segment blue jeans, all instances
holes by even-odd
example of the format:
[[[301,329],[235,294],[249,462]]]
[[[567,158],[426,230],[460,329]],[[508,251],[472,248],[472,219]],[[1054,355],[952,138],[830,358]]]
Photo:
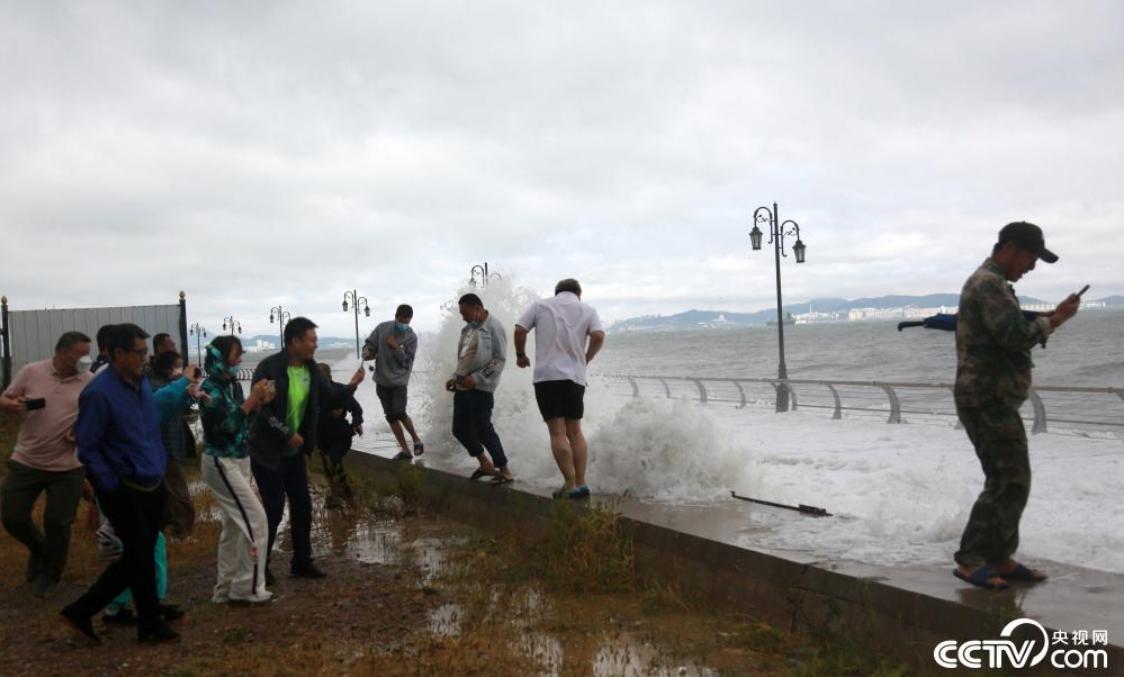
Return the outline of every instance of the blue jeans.
[[[289,503],[291,532],[293,549],[291,564],[293,570],[302,568],[312,563],[312,555],[310,538],[312,515],[312,510],[305,454],[298,453],[292,456],[282,456],[277,470],[268,468],[255,460],[251,462],[252,473],[257,483],[268,521],[269,535],[267,563],[272,552],[287,498]]]

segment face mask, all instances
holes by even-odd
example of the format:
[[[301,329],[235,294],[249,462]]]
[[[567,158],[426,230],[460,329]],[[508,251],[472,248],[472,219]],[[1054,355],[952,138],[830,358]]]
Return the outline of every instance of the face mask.
[[[94,361],[88,355],[84,355],[77,360],[76,366],[76,370],[80,372],[88,371],[91,367]]]
[[[405,333],[410,325],[407,324],[396,322],[394,328],[397,333]]]
[[[481,323],[477,321],[471,321],[467,323],[468,327],[472,329],[478,329],[481,325]]]

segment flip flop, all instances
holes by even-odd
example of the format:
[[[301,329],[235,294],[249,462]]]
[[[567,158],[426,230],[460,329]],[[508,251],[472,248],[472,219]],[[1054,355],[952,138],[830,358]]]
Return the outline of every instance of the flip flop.
[[[469,479],[473,481],[485,476],[490,476],[494,474],[482,468],[478,468],[470,475]]]
[[[405,451],[400,451],[397,455],[393,457],[393,460],[412,460],[413,456],[409,452]]]
[[[414,456],[421,456],[424,452],[424,444],[420,442],[414,444]]]
[[[962,580],[975,586],[989,590],[1003,590],[1009,587],[1006,582],[999,584],[992,583],[990,579],[998,578],[1003,579],[997,572],[988,565],[983,565],[979,567],[969,576],[963,574],[957,569],[953,569],[953,575]]]
[[[1028,582],[1033,583],[1043,582],[1048,579],[1047,575],[1030,569],[1021,563],[1017,563],[1014,568],[1009,572],[1000,576],[1008,581]]]
[[[513,478],[509,478],[502,475],[496,475],[490,482],[495,485],[499,485],[513,482]]]

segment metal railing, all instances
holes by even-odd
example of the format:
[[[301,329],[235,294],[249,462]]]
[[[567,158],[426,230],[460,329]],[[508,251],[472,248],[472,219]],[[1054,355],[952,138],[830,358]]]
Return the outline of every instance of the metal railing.
[[[668,398],[685,397],[702,403],[725,402],[744,408],[754,401],[763,404],[770,401],[767,397],[752,397],[754,389],[771,388],[772,403],[787,391],[792,411],[802,407],[832,410],[832,419],[841,419],[844,412],[887,415],[886,422],[892,424],[903,423],[903,415],[956,416],[952,399],[953,383],[895,382],[840,380],[696,377],[633,375],[605,375],[611,381],[627,385],[632,398],[646,394]],[[1032,412],[1032,434],[1046,432],[1050,423],[1056,423],[1107,429],[1124,429],[1124,388],[1103,387],[1045,386],[1032,387],[1028,399]],[[1047,399],[1051,405],[1048,416]]]

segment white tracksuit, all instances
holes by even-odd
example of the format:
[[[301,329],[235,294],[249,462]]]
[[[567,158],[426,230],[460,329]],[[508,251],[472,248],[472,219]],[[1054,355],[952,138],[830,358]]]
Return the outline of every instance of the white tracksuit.
[[[204,452],[201,456],[202,479],[214,495],[222,514],[222,529],[217,556],[217,579],[212,601],[221,603],[229,600],[255,602],[266,601],[272,597],[265,585],[266,550],[268,546],[268,526],[266,514],[260,500],[251,487],[250,458],[221,458]]]

